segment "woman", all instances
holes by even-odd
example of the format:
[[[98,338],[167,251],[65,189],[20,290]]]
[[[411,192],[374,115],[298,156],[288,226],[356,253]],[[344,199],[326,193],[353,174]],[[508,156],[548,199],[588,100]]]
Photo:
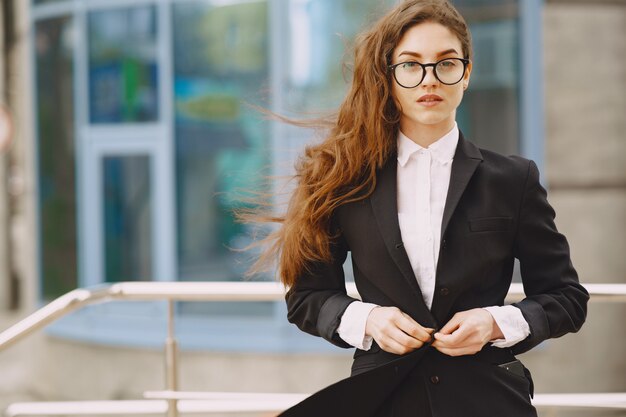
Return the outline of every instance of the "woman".
[[[549,338],[577,331],[585,320],[588,297],[570,261],[568,245],[553,223],[554,212],[548,203],[534,162],[515,156],[506,157],[472,145],[458,129],[454,117],[472,73],[470,32],[461,15],[446,1],[411,0],[399,4],[357,39],[352,85],[324,142],[308,148],[296,167],[297,184],[280,229],[270,237],[275,243],[264,255],[279,254],[280,277],[287,288],[288,319],[304,331],[343,347],[356,347],[351,377],[322,391],[285,412],[284,416],[371,416],[528,417],[537,415],[530,402],[533,389],[529,371],[514,357]],[[503,306],[511,280],[515,257],[519,259],[526,298],[512,305]],[[347,296],[342,266],[349,250],[352,256],[354,276],[362,301]]]

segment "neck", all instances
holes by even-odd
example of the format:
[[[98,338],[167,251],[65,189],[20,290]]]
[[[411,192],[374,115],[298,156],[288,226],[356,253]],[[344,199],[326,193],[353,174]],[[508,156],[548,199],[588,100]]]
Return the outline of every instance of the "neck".
[[[432,125],[422,125],[416,126],[415,124],[405,125],[401,123],[400,130],[401,128],[402,133],[414,142],[425,149],[448,133],[453,129],[455,120],[451,118],[449,122]]]

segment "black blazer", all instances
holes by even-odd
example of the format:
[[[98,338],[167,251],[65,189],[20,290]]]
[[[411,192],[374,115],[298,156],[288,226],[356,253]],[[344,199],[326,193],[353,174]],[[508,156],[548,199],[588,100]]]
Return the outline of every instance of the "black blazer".
[[[319,392],[283,414],[287,416],[413,416],[418,412],[445,417],[525,417],[537,415],[528,398],[532,393],[532,380],[527,369],[525,379],[495,365],[509,361],[547,339],[578,331],[585,319],[588,294],[580,284],[570,259],[568,243],[555,227],[553,210],[539,181],[538,169],[532,161],[516,156],[507,157],[477,147],[460,135],[452,166],[450,184],[443,216],[435,292],[431,310],[427,308],[402,242],[397,214],[396,155],[392,155],[377,175],[376,189],[368,199],[340,206],[333,215],[330,231],[339,233],[332,246],[333,262],[314,264],[286,294],[288,320],[307,333],[322,337],[339,347],[351,347],[337,335],[337,327],[347,306],[355,300],[346,294],[342,264],[351,251],[355,283],[363,301],[400,308],[423,326],[439,329],[457,312],[475,308],[503,304],[512,278],[514,258],[519,259],[526,298],[516,304],[529,324],[531,335],[508,350],[487,345],[476,356],[448,357],[428,345],[402,357],[383,351],[375,343],[369,351],[356,350],[350,377]]]

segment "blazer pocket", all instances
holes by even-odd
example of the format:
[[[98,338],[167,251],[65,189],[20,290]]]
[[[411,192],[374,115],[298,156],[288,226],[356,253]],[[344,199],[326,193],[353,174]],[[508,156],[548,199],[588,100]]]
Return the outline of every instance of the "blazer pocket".
[[[510,229],[512,224],[512,217],[487,217],[483,218],[469,219],[469,226],[470,232],[477,232],[500,231],[506,231]]]
[[[521,363],[524,375],[519,375],[508,370],[498,365],[493,365],[495,371],[493,372],[498,372],[506,378],[512,381],[517,381],[523,383],[523,387],[529,391],[530,398],[534,398],[534,383],[531,375],[529,370]]]

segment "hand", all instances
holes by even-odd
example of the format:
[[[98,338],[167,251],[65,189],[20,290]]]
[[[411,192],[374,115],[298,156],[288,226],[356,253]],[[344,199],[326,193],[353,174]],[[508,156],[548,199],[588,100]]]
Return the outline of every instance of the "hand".
[[[392,353],[401,355],[422,347],[424,343],[430,340],[433,329],[423,327],[406,314],[396,307],[379,307],[374,308],[370,313],[367,319],[365,332],[367,336],[371,336],[383,350]]]
[[[480,308],[470,310],[456,313],[448,323],[438,332],[434,335],[435,341],[432,346],[444,354],[451,356],[471,355],[476,353],[482,349],[485,344],[492,340],[504,338],[503,334],[492,316],[487,310]]]

